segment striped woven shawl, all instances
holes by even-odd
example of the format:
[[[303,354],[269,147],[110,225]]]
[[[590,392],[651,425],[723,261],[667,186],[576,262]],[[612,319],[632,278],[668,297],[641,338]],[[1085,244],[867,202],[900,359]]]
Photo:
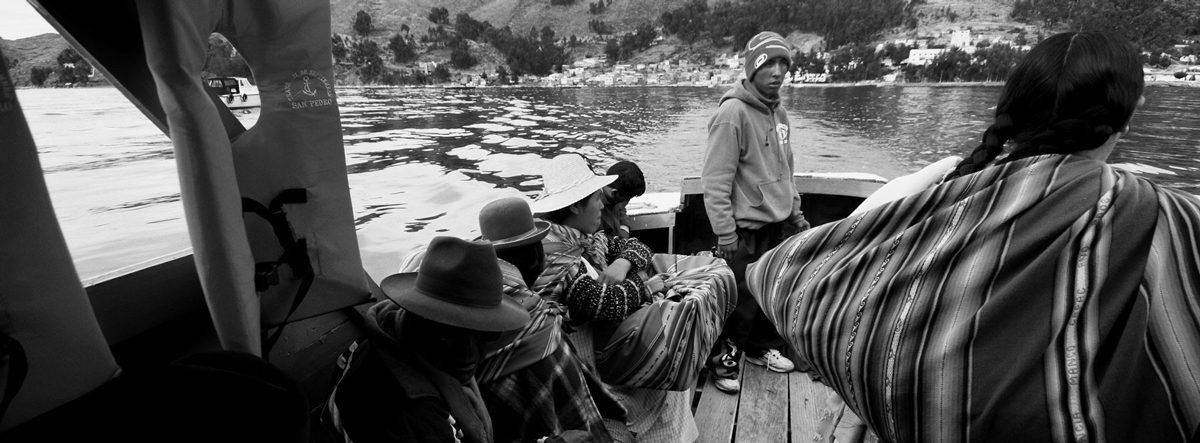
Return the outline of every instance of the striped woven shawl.
[[[1001,164],[788,239],[749,267],[747,282],[766,313],[795,350],[884,441],[1185,441],[1196,436],[1200,418],[1200,202],[1195,197],[1162,188],[1101,163],[1076,156],[1049,155]]]

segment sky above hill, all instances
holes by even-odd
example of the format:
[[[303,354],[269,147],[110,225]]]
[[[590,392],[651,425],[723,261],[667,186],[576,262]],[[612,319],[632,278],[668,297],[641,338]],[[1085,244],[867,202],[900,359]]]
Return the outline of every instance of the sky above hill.
[[[46,33],[57,33],[25,0],[0,0],[0,38],[7,40],[15,40]]]

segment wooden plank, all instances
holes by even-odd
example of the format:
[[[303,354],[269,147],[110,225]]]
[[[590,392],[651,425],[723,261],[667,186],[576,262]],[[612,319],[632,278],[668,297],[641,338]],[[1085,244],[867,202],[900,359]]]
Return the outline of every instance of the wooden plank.
[[[836,395],[833,390],[818,382],[813,381],[809,375],[801,372],[794,372],[789,374],[789,403],[791,442],[829,442],[831,438],[833,422],[840,410],[832,410],[828,402],[830,395]],[[822,429],[823,424],[827,425],[830,429]]]
[[[735,421],[737,414],[739,399],[739,394],[727,394],[718,390],[715,386],[710,376],[706,382],[700,397],[695,413],[695,419],[699,432],[698,443],[729,443],[732,439]]]
[[[878,442],[878,439],[846,404],[839,394],[823,384],[813,381],[808,375],[796,372],[791,374],[789,380],[790,397],[791,441],[795,443],[805,442],[824,443],[847,443]]]
[[[739,401],[739,411],[736,426],[735,441],[744,442],[786,442],[788,429],[788,374],[775,373],[756,365],[742,363],[742,389]]]
[[[878,442],[878,438],[872,433],[855,413],[843,404],[843,412],[841,418],[838,422],[833,434],[835,441],[840,443],[844,442],[849,443]]]

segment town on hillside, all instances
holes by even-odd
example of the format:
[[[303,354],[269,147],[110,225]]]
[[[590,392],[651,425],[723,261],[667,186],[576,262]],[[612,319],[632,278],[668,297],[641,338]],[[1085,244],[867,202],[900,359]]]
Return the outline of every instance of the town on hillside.
[[[500,86],[585,87],[590,86],[711,86],[731,84],[743,77],[741,47],[758,30],[773,30],[785,35],[795,48],[788,85],[881,83],[1000,82],[1033,44],[1061,29],[1119,29],[1142,48],[1148,82],[1200,85],[1200,0],[1148,0],[1138,15],[1122,14],[1123,3],[1112,0],[1095,2],[1091,8],[1068,8],[1068,0],[997,2],[959,2],[916,0],[833,1],[740,0],[710,5],[705,0],[691,0],[664,11],[654,20],[635,23],[613,19],[612,10],[630,5],[601,0],[584,5],[573,0],[549,0],[548,8],[586,8],[587,32],[559,35],[550,24],[525,32],[474,18],[470,12],[434,7],[392,29],[375,17],[386,15],[377,4],[333,20],[347,24],[330,37],[339,85],[439,86],[457,88]],[[15,42],[1,40],[19,86],[75,86],[105,83],[103,75],[63,42],[56,57],[30,56]],[[217,33],[210,38],[206,76],[252,78],[251,74],[233,46]],[[995,3],[989,12],[981,5]]]

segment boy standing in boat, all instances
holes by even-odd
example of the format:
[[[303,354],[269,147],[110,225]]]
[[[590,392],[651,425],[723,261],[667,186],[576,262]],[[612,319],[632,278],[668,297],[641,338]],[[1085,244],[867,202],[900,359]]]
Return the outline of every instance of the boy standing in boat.
[[[738,292],[738,306],[728,320],[711,362],[717,389],[731,393],[740,390],[738,375],[740,351],[746,353],[747,361],[777,372],[788,372],[794,369],[793,363],[779,352],[784,342],[748,291],[745,282],[745,267],[788,237],[809,227],[800,209],[800,200],[793,183],[794,159],[789,140],[790,126],[786,112],[780,105],[779,90],[791,64],[791,47],[779,34],[763,31],[748,41],[745,56],[745,79],[723,95],[716,115],[710,121],[702,178],[706,211],[718,241],[716,255],[728,261],[736,277]]]

